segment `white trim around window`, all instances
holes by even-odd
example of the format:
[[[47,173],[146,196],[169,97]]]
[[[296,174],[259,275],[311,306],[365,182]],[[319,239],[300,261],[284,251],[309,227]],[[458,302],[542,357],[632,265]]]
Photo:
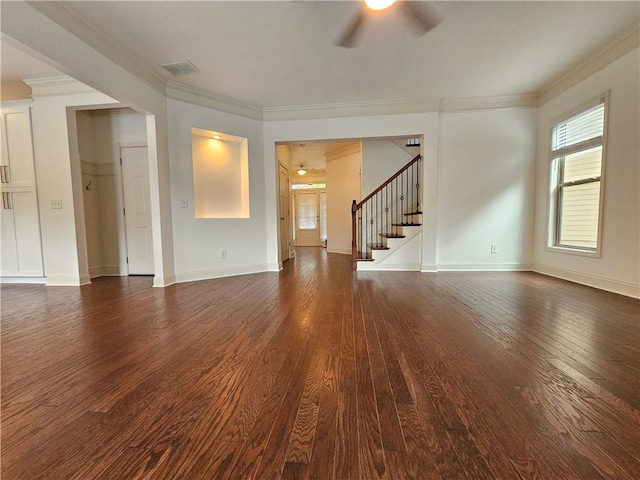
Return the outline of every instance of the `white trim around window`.
[[[550,121],[549,167],[550,177],[547,216],[547,235],[546,250],[569,254],[600,258],[602,246],[602,231],[604,208],[605,171],[607,148],[607,130],[609,103],[609,92],[608,91]]]

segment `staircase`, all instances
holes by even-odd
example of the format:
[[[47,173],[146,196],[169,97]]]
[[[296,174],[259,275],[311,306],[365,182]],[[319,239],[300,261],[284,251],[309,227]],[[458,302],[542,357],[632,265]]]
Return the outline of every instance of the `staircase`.
[[[393,255],[400,257],[400,249],[404,249],[405,253],[415,251],[417,245],[419,257],[421,226],[420,188],[420,155],[418,155],[359,203],[354,200],[352,204],[352,257],[354,270],[376,270],[375,264],[381,264]],[[401,265],[402,261],[395,264]]]

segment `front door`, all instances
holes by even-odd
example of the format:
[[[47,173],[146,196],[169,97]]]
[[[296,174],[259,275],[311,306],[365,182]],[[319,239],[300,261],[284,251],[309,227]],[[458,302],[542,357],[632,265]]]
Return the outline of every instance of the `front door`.
[[[125,214],[125,221],[127,244],[128,270],[130,275],[154,275],[153,248],[153,239],[151,221],[148,162],[147,147],[123,147],[121,151]]]
[[[296,246],[320,246],[320,220],[319,197],[318,192],[296,192]]]

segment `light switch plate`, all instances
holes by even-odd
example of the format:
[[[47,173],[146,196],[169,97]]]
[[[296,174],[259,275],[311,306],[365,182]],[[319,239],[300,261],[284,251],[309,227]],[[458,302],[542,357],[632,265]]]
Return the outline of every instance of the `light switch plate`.
[[[54,199],[50,200],[50,209],[62,209],[62,200],[60,199]]]

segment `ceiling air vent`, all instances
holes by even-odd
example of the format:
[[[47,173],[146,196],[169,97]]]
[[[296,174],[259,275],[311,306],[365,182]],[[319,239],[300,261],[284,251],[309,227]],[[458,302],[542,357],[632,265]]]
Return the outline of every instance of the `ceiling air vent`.
[[[161,67],[168,71],[171,75],[176,76],[180,76],[196,74],[201,72],[189,61],[181,61],[183,62],[171,63],[161,65]]]

